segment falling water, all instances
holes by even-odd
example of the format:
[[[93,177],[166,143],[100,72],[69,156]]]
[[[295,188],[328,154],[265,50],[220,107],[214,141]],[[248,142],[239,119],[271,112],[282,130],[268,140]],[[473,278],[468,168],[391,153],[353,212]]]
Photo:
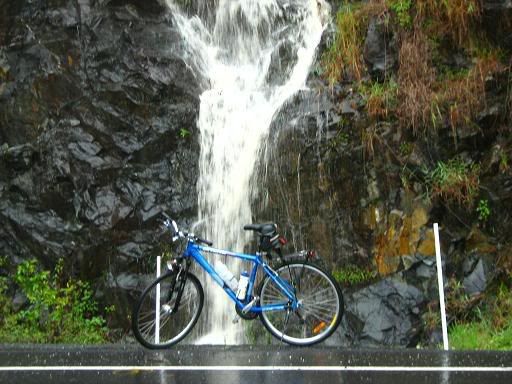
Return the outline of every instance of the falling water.
[[[167,0],[184,41],[184,60],[192,68],[203,87],[198,124],[200,132],[200,173],[198,184],[199,222],[203,223],[201,234],[214,241],[215,246],[241,251],[251,234],[244,233],[242,226],[251,222],[251,204],[257,193],[256,176],[257,163],[261,156],[273,117],[286,100],[304,86],[329,12],[329,5],[322,0],[201,0],[201,5],[189,6],[187,14],[171,0]],[[218,286],[206,286],[206,303],[198,326],[201,338],[197,343],[228,344],[244,342],[241,324],[233,325],[234,307]],[[239,265],[222,257],[222,261],[238,276]]]

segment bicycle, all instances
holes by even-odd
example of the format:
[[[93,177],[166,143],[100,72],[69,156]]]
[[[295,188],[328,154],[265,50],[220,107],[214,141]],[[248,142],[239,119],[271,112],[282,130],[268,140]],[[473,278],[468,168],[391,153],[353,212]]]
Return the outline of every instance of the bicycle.
[[[260,235],[259,251],[254,255],[213,248],[212,242],[180,230],[174,220],[165,215],[164,228],[172,232],[172,241],[185,238],[186,246],[182,255],[175,258],[167,263],[167,272],[153,281],[143,292],[133,309],[132,326],[135,337],[144,346],[151,349],[167,348],[181,341],[193,329],[200,315],[204,302],[204,292],[201,284],[197,277],[189,271],[193,260],[209,274],[235,304],[237,316],[245,320],[253,320],[259,316],[264,326],[274,337],[289,344],[303,346],[316,344],[328,338],[338,327],[344,310],[341,290],[334,278],[322,268],[314,263],[315,255],[314,251],[303,251],[283,256],[281,247],[285,242],[284,238],[277,233],[277,225],[270,223],[245,225],[244,229],[253,231]],[[239,289],[228,281],[226,276],[221,277],[222,271],[217,271],[204,256],[203,252],[237,258],[249,262],[252,267],[251,271],[242,278]],[[276,256],[280,264],[274,269],[263,258],[267,258],[271,264]],[[259,270],[263,271],[264,276],[256,288],[256,278]]]

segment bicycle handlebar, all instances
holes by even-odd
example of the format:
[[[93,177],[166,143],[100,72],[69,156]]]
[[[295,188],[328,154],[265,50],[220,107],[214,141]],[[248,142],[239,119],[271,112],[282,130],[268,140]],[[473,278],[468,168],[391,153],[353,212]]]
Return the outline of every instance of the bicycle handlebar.
[[[176,222],[164,212],[161,213],[166,219],[162,222],[166,228],[170,230],[171,228],[174,230],[174,234],[171,240],[175,241],[180,238],[186,238],[194,242],[202,243],[209,246],[213,246],[213,242],[196,236],[192,233],[188,233],[186,232],[180,231]]]

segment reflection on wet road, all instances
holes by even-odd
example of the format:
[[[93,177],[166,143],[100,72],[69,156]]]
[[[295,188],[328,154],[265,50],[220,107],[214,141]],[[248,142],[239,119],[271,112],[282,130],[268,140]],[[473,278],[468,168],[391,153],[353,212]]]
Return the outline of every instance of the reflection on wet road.
[[[416,384],[429,383],[487,383],[495,381],[502,383],[512,382],[512,352],[447,352],[428,350],[365,350],[349,351],[333,347],[298,348],[270,346],[266,347],[236,346],[184,346],[163,351],[149,351],[137,346],[113,345],[94,347],[58,346],[16,346],[2,345],[0,349],[0,383],[74,383],[93,382],[115,384],[156,383],[160,384],[183,383],[223,384],[240,383],[271,383],[275,382],[298,383],[389,383],[412,382]]]

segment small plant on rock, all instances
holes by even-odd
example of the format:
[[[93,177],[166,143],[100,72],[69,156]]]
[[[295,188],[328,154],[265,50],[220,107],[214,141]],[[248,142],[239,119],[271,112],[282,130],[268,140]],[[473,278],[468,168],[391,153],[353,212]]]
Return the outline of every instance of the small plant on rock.
[[[478,214],[478,219],[483,222],[485,222],[489,219],[491,212],[490,206],[489,205],[489,201],[486,199],[480,199],[477,206],[476,211]]]
[[[440,161],[437,163],[436,167],[427,173],[426,181],[428,190],[428,194],[430,198],[439,197],[447,201],[453,201],[464,206],[472,206],[479,189],[479,178],[480,168],[477,164],[465,162],[462,158],[457,157],[446,162]]]

